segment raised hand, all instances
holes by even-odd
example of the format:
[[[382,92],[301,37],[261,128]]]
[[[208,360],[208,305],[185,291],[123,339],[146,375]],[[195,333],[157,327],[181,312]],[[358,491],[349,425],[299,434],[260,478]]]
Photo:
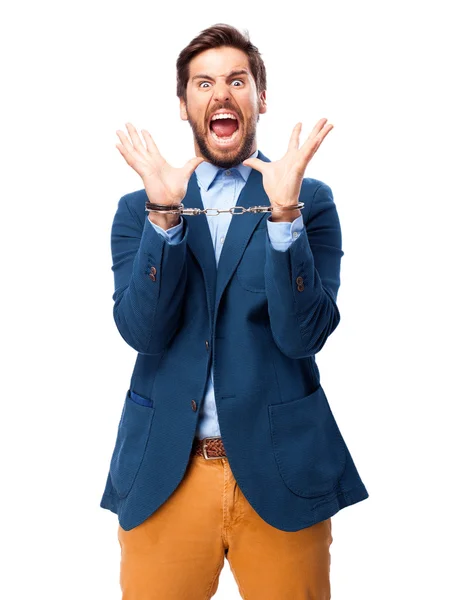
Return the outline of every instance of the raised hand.
[[[299,149],[299,139],[302,123],[297,123],[292,133],[286,154],[279,161],[265,162],[253,157],[242,162],[244,165],[252,167],[262,173],[263,179],[263,186],[273,206],[283,207],[297,204],[306,167],[326,136],[334,126],[330,124],[326,126],[327,118],[319,120],[303,145]]]
[[[205,160],[201,157],[195,157],[191,159],[181,168],[175,168],[168,164],[160,153],[152,137],[148,131],[141,129],[146,145],[142,143],[135,127],[130,123],[125,123],[131,140],[121,130],[115,131],[122,143],[116,146],[126,161],[142,178],[149,201],[153,203],[164,204],[180,203],[186,194],[189,178],[198,165]]]

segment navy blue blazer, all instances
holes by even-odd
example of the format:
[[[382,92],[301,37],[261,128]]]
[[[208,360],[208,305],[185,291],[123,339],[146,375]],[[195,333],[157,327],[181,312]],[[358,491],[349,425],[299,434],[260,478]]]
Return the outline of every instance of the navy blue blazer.
[[[114,278],[114,320],[123,339],[138,353],[123,407],[100,506],[117,514],[121,527],[127,531],[139,525],[165,502],[180,483],[188,465],[200,409],[212,358],[214,362],[214,390],[222,439],[234,477],[251,506],[269,524],[281,530],[296,531],[326,519],[347,506],[366,499],[368,495],[322,389],[315,357],[341,320],[336,301],[339,286],[342,251],[340,223],[330,187],[315,178],[304,178],[300,192],[305,228],[286,252],[275,250],[269,241],[266,223],[270,213],[247,213],[232,217],[217,268],[206,216],[184,216],[183,238],[180,244],[171,245],[155,231],[147,217],[145,188],[120,198],[112,226],[111,243]],[[238,199],[237,206],[270,205],[259,172],[253,169]],[[185,207],[204,208],[194,172],[183,200]],[[270,162],[260,151],[259,159]]]

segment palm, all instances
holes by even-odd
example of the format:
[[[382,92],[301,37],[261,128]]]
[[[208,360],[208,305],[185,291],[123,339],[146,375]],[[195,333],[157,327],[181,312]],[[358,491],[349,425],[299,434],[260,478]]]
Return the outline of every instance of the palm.
[[[176,168],[163,161],[163,163],[156,165],[153,169],[145,166],[142,178],[149,199],[154,198],[157,203],[161,203],[160,199],[167,199],[172,202],[179,202],[186,194],[187,186],[190,174],[187,168]]]
[[[289,151],[279,160],[266,163],[266,167],[263,173],[263,186],[269,198],[279,198],[275,203],[280,203],[284,200],[286,203],[289,198],[297,198],[300,192],[299,178],[301,182],[304,172],[300,172],[298,166],[298,158],[295,152]]]
[[[316,125],[304,144],[299,149],[299,138],[302,124],[298,123],[294,128],[289,143],[288,149],[284,156],[278,161],[266,162],[256,158],[247,159],[243,164],[254,168],[263,174],[263,186],[272,204],[279,206],[287,206],[297,203],[304,174],[306,167],[326,136],[333,127],[331,124],[325,127],[327,119],[321,119]]]
[[[142,130],[146,145],[142,144],[141,140],[134,126],[128,122],[127,126],[131,142],[124,133],[118,130],[117,134],[123,144],[115,144],[126,161],[142,178],[149,200],[156,203],[167,204],[181,201],[185,196],[189,179],[192,173],[204,159],[200,157],[195,157],[191,159],[181,168],[172,167],[161,155],[152,137],[148,131]]]

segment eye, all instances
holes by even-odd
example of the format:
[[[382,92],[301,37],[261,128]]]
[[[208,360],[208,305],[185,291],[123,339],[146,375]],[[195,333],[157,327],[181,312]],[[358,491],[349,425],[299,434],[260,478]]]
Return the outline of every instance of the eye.
[[[206,81],[202,81],[199,85],[199,87],[201,87],[205,84],[208,84],[206,85],[210,86],[210,83]],[[232,84],[236,82],[237,82],[243,85],[243,80],[234,80],[233,79]],[[239,87],[241,86],[237,86],[235,87]],[[208,88],[203,88],[206,89]]]

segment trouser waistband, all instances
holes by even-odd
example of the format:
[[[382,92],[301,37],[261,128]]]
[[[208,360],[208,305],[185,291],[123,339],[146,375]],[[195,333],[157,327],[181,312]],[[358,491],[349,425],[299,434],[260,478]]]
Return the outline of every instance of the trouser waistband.
[[[195,438],[193,443],[191,455],[195,455],[202,456],[207,459],[213,459],[225,457],[227,456],[222,440],[220,436],[214,437],[208,437],[201,439]]]

